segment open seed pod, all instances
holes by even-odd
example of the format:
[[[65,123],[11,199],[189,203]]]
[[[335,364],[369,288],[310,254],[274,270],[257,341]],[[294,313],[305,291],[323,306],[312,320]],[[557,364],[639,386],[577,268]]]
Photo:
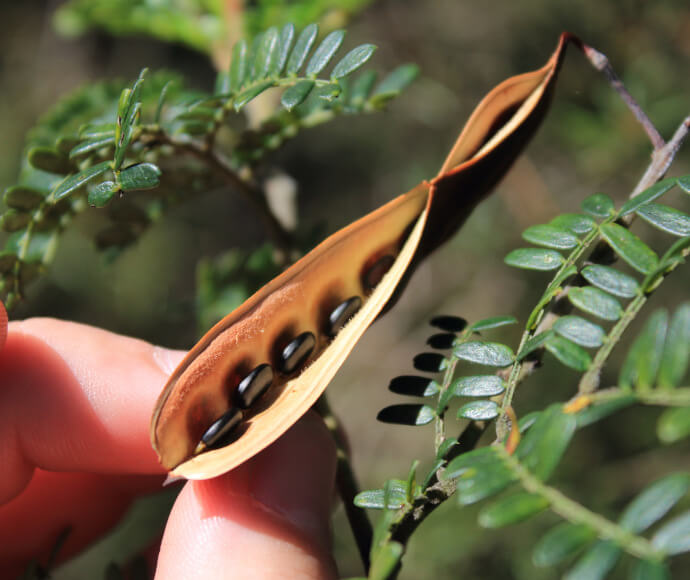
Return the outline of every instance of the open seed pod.
[[[547,64],[539,70],[513,77],[494,88],[474,111],[436,178],[422,184],[335,233],[214,326],[193,348],[171,376],[156,405],[151,424],[151,440],[162,464],[176,476],[192,479],[210,478],[231,470],[276,440],[314,404],[369,325],[395,300],[417,263],[456,231],[474,207],[503,176],[536,129],[547,108],[569,35],[564,34]]]

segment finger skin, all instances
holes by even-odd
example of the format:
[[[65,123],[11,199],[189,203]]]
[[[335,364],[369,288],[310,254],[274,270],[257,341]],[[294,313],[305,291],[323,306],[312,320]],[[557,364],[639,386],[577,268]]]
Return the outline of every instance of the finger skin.
[[[211,480],[188,482],[178,498],[171,514],[163,537],[156,576],[157,580],[234,578],[238,579],[328,579],[337,577],[335,565],[330,554],[330,513],[335,473],[335,450],[333,442],[319,417],[310,412],[279,440],[256,457],[229,473]]]
[[[115,524],[134,499],[141,494],[159,489],[165,475],[149,443],[148,428],[151,413],[159,392],[176,363],[185,353],[164,350],[142,341],[117,335],[88,326],[49,319],[33,319],[10,324],[6,343],[0,352],[0,463],[3,467],[0,479],[0,577],[16,577],[33,557],[44,564],[60,532],[68,525],[73,528],[60,554],[60,560],[77,552]]]

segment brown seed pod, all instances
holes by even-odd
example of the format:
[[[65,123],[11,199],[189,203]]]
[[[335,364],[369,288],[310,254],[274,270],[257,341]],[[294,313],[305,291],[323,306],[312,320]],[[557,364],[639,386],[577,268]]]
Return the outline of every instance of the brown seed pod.
[[[336,232],[218,323],[196,344],[172,375],[159,398],[151,422],[151,441],[162,463],[174,475],[198,480],[213,477],[229,471],[276,440],[314,404],[369,325],[395,301],[418,262],[453,234],[475,206],[503,176],[536,129],[546,111],[565,46],[573,38],[564,33],[552,58],[539,70],[512,77],[494,88],[477,106],[436,178],[425,182],[341,230]],[[233,422],[228,445],[199,452],[202,436],[231,409],[237,387],[260,365],[271,365],[275,374],[268,389],[242,412],[241,422]],[[362,299],[335,333],[329,332],[329,322],[339,317],[335,311],[354,296]]]

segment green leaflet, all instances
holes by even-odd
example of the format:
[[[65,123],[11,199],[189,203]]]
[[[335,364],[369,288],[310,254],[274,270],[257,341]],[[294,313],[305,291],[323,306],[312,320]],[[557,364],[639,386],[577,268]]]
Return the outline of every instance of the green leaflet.
[[[659,260],[655,252],[634,234],[625,228],[615,223],[608,223],[602,225],[600,229],[603,237],[615,252],[626,262],[635,269],[642,273],[647,274],[651,273],[657,267]]]

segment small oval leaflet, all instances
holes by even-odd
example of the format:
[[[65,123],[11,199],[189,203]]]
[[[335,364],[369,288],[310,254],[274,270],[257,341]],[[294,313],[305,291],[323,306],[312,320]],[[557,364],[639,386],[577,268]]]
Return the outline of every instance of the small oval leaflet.
[[[151,189],[157,187],[160,181],[161,170],[155,165],[151,163],[141,163],[131,166],[121,171],[119,175],[119,185],[123,191],[140,190]]]
[[[634,278],[611,267],[597,264],[585,266],[581,273],[584,278],[593,285],[611,294],[625,298],[632,298],[639,292],[639,285]]]
[[[576,234],[585,234],[593,230],[596,226],[596,222],[590,217],[586,215],[573,213],[565,213],[567,214],[562,214],[551,220],[550,224],[557,227],[564,228]]]
[[[487,366],[504,367],[512,363],[514,359],[514,355],[511,349],[507,346],[499,343],[475,341],[471,341],[460,344],[454,349],[454,355],[459,358]]]
[[[586,371],[591,363],[591,357],[582,347],[561,336],[555,335],[551,335],[545,344],[545,348],[559,360],[563,364],[577,371],[582,372]]]
[[[644,220],[661,230],[676,236],[684,237],[690,235],[690,215],[671,207],[660,204],[650,203],[638,209],[636,213]]]
[[[581,346],[592,348],[598,347],[602,345],[605,334],[604,330],[598,325],[578,316],[572,315],[568,315],[560,318],[555,322],[553,328],[557,333],[566,338]]]
[[[376,46],[372,44],[363,44],[353,49],[344,56],[336,65],[333,70],[331,77],[333,79],[338,79],[346,76],[367,62],[373,54],[376,49]]]
[[[615,252],[626,262],[635,269],[644,274],[649,274],[657,267],[659,260],[655,252],[634,234],[625,228],[615,223],[603,224],[600,229],[603,237]]]
[[[316,75],[323,70],[342,44],[345,34],[345,30],[335,30],[326,36],[326,37],[316,49],[306,68],[305,73],[308,76]]]
[[[470,397],[490,397],[498,395],[504,392],[506,387],[505,381],[496,375],[479,375],[475,376],[460,377],[453,385],[455,396]]]
[[[594,217],[603,218],[609,217],[614,211],[614,202],[610,197],[603,193],[599,193],[588,197],[582,201],[581,206],[584,212]]]
[[[523,239],[534,244],[554,249],[571,249],[577,247],[579,240],[575,235],[562,228],[552,225],[536,225],[528,228],[522,234]]]
[[[621,305],[615,298],[597,288],[588,286],[580,288],[571,288],[568,293],[568,298],[574,306],[582,310],[600,318],[613,321],[619,319],[623,312]]]
[[[522,248],[511,251],[504,259],[506,264],[519,268],[535,270],[548,271],[559,268],[565,260],[561,254],[555,250],[532,248]]]
[[[457,414],[458,418],[463,418],[475,421],[481,421],[493,419],[499,415],[499,405],[493,401],[482,400],[480,401],[473,401],[464,405],[459,409]]]

